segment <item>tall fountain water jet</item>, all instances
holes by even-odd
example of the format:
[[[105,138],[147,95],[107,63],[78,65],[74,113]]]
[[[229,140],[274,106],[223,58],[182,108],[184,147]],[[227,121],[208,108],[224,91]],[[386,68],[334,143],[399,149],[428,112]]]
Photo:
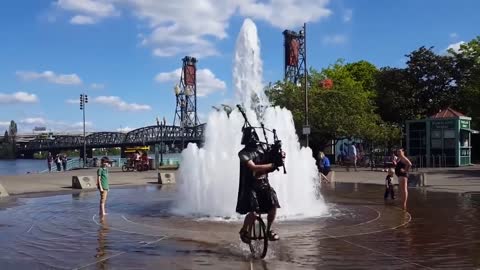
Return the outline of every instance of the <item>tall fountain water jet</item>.
[[[263,91],[262,78],[263,80],[262,62],[260,55],[260,42],[258,38],[257,30],[255,24],[250,19],[246,19],[244,22],[236,41],[236,48],[234,57],[233,74],[233,82],[236,92],[235,92],[237,100],[244,104],[245,108],[252,108],[252,106],[268,106],[269,104],[268,100]]]
[[[250,19],[245,19],[237,40],[233,74],[233,79],[238,102],[243,103],[252,126],[259,126],[258,112],[257,108],[262,107],[261,120],[267,128],[275,128],[283,144],[283,150],[287,153],[286,164],[287,174],[277,172],[270,174],[270,183],[276,189],[281,207],[278,212],[278,216],[286,218],[319,216],[325,213],[327,209],[322,197],[317,197],[315,185],[318,181],[318,174],[310,148],[300,148],[295,130],[292,114],[288,110],[275,107],[263,107],[269,104],[263,92],[262,77],[262,65],[260,55],[260,49],[256,26]],[[205,136],[205,144],[202,149],[191,143],[182,153],[182,162],[179,174],[179,193],[174,213],[182,215],[187,215],[236,218],[235,208],[238,191],[239,171],[239,162],[238,153],[241,149],[241,131],[244,121],[240,113],[235,110],[228,116],[223,112],[211,112],[208,118]],[[267,134],[269,142],[273,142],[272,134]],[[264,135],[259,132],[261,139]]]

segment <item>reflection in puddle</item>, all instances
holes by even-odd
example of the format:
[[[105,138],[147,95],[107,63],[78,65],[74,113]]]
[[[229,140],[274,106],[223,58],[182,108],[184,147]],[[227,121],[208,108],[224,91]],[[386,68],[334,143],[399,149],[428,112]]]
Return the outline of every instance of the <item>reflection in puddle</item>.
[[[163,189],[153,186],[112,190],[108,216],[101,219],[96,215],[98,204],[98,192],[87,192],[38,198],[18,198],[0,211],[0,260],[3,269],[49,269],[54,268],[119,269],[257,269],[334,268],[376,269],[435,268],[469,268],[480,267],[480,262],[477,255],[480,251],[479,209],[480,195],[427,192],[421,189],[410,189],[409,213],[402,211],[393,204],[383,203],[383,186],[338,183],[322,187],[322,192],[331,210],[330,215],[319,218],[278,222],[278,228],[283,240],[271,244],[266,260],[250,260],[248,248],[238,240],[239,221],[224,221],[212,219],[189,219],[168,214],[176,194],[173,187]]]

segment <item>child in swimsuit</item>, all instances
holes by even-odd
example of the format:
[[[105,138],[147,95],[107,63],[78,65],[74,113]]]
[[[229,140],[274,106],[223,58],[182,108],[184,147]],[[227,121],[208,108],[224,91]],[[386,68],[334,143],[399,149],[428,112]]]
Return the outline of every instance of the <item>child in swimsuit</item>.
[[[386,187],[384,195],[384,197],[385,201],[388,197],[390,195],[392,200],[396,199],[395,198],[393,185],[392,180],[393,180],[394,170],[393,168],[389,168],[388,171],[385,181],[385,185]]]

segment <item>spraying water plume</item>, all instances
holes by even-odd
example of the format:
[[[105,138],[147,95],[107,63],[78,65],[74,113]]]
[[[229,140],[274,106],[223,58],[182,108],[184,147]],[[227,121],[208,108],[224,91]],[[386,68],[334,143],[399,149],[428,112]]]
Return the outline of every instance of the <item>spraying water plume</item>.
[[[318,181],[318,175],[314,159],[310,148],[301,148],[297,137],[291,112],[286,109],[271,106],[263,91],[262,76],[262,62],[260,56],[260,45],[255,24],[249,19],[245,19],[237,39],[233,70],[233,79],[237,101],[242,103],[253,126],[260,126],[259,121],[263,122],[266,127],[274,127],[283,143],[283,150],[287,153],[286,164],[287,175],[279,172],[270,174],[270,183],[277,192],[281,207],[278,211],[279,218],[297,218],[319,216],[326,213],[327,208],[322,198],[317,195],[315,186]],[[238,190],[239,168],[239,162],[238,153],[242,147],[240,143],[242,135],[241,131],[244,121],[242,115],[235,109],[228,117],[225,112],[212,111],[208,116],[204,148],[199,148],[191,143],[182,153],[182,163],[179,174],[179,192],[175,214],[186,215],[236,218],[235,208]],[[269,142],[273,142],[273,134],[267,134]]]

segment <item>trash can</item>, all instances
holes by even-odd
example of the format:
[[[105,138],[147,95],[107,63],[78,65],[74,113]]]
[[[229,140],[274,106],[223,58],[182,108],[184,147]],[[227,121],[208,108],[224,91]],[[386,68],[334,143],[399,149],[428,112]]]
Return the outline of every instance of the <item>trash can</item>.
[[[149,169],[152,170],[156,169],[155,166],[155,160],[151,158],[150,157],[148,161],[149,163]]]

